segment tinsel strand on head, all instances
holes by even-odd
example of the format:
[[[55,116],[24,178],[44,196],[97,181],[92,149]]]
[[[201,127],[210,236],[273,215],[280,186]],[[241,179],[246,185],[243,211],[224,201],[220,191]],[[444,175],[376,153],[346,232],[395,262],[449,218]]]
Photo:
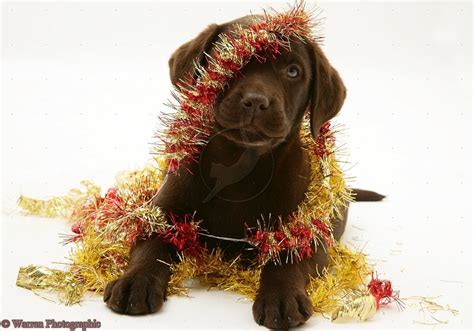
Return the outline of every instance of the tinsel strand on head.
[[[165,156],[169,172],[176,173],[182,164],[189,171],[189,162],[195,162],[202,147],[207,143],[214,123],[213,110],[217,96],[226,88],[227,84],[239,74],[242,68],[254,58],[262,62],[268,57],[274,58],[282,52],[290,49],[290,39],[298,39],[303,41],[316,40],[311,33],[313,28],[317,23],[305,9],[304,4],[300,3],[286,13],[275,13],[252,17],[252,22],[244,26],[236,23],[231,32],[223,33],[218,36],[218,41],[214,43],[212,55],[206,54],[206,65],[196,63],[194,73],[189,73],[178,82],[174,94],[177,104],[171,104],[177,114],[162,117],[165,130],[157,135],[158,143],[156,153]]]

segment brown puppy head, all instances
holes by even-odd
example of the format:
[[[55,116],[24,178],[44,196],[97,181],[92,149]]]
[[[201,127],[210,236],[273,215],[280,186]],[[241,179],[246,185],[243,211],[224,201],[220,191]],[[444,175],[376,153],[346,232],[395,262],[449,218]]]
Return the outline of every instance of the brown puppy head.
[[[294,39],[291,43],[291,50],[285,51],[274,59],[261,54],[268,59],[262,63],[254,59],[243,68],[239,77],[229,83],[228,87],[218,98],[215,108],[216,130],[223,130],[223,135],[235,143],[247,146],[269,145],[276,146],[298,131],[305,112],[309,108],[312,133],[315,138],[322,124],[335,116],[342,107],[346,93],[344,85],[337,71],[331,66],[318,44],[310,41],[302,42]],[[212,54],[212,45],[218,38],[219,34],[230,30],[235,22],[244,25],[250,17],[246,17],[221,25],[212,24],[192,40],[186,43],[176,50],[169,61],[171,82],[175,84],[186,72],[192,72],[194,60],[204,64],[206,60],[204,53]]]

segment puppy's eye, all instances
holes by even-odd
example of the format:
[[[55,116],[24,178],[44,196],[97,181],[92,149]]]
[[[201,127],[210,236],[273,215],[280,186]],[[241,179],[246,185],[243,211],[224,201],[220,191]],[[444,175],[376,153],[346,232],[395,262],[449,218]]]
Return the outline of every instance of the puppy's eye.
[[[295,78],[299,76],[300,72],[298,67],[294,65],[291,65],[287,67],[287,76],[291,78]]]

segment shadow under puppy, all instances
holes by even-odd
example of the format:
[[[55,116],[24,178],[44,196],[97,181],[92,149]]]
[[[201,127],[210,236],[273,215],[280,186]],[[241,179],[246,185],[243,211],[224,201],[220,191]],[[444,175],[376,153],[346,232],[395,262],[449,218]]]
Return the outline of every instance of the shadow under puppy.
[[[274,58],[268,58],[263,63],[254,59],[243,68],[240,76],[232,81],[216,102],[214,135],[201,154],[199,162],[190,165],[191,174],[184,168],[179,170],[177,175],[169,174],[154,201],[157,206],[176,215],[195,214],[196,219],[202,220],[201,227],[214,237],[243,238],[246,234],[246,227],[257,227],[257,221],[273,224],[279,216],[285,221],[298,207],[305,197],[311,175],[310,160],[300,140],[300,129],[304,115],[309,112],[312,134],[316,137],[321,126],[336,115],[342,107],[347,92],[338,73],[330,64],[318,45],[311,41],[291,40],[291,49]],[[279,265],[270,262],[262,269],[259,292],[253,306],[253,315],[256,322],[270,328],[287,328],[303,324],[313,313],[312,304],[306,293],[306,287],[311,277],[319,274],[329,261],[325,249],[318,249],[312,257],[298,262]],[[139,241],[131,252],[129,269],[122,277],[108,284],[103,299],[112,310],[126,314],[145,314],[157,312],[163,304],[171,271],[169,265],[176,256],[172,248],[155,237]],[[193,62],[197,59],[205,63],[205,53],[212,54],[212,46],[220,33],[228,31],[236,22],[245,26],[249,16],[220,25],[212,24],[196,37],[176,50],[169,61],[171,82],[175,84],[185,75],[193,72]],[[209,237],[201,237],[209,249],[221,247],[229,258],[243,252],[245,244],[219,240]],[[346,209],[341,220],[334,220],[334,238],[339,240],[345,228],[347,213]],[[364,200],[378,200],[383,197],[369,191],[358,191]],[[249,260],[252,253],[247,252]]]

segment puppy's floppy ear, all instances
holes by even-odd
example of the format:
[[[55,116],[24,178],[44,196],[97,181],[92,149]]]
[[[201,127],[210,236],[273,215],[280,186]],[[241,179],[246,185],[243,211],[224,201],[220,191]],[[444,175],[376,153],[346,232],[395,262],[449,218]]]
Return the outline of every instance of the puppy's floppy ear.
[[[310,109],[311,129],[313,137],[316,138],[322,125],[326,122],[334,117],[341,110],[346,94],[346,89],[338,73],[331,65],[318,44],[314,42],[310,42],[311,53],[313,64],[313,81],[312,85],[313,90],[310,103]]]
[[[193,61],[202,62],[204,59],[204,52],[208,51],[212,43],[217,37],[220,32],[220,26],[216,24],[210,25],[196,37],[181,46],[174,52],[169,60],[170,78],[172,83],[176,84],[183,75],[188,72],[192,73],[194,68]]]

